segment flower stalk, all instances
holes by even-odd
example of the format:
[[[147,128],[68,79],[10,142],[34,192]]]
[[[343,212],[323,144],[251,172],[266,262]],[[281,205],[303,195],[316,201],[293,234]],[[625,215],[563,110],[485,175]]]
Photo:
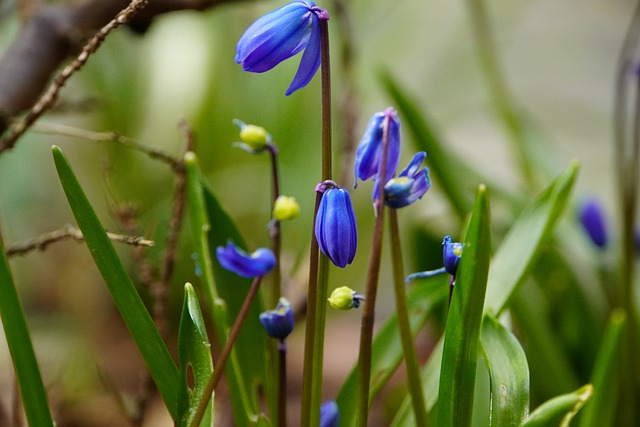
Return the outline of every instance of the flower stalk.
[[[320,418],[320,408],[322,396],[322,379],[324,336],[328,287],[329,258],[320,253],[315,234],[312,229],[310,256],[309,282],[308,293],[303,375],[303,387],[301,409],[301,427],[318,426]],[[322,124],[321,171],[322,181],[330,180],[332,176],[332,143],[331,134],[332,130],[331,113],[331,88],[328,21],[328,17],[320,20],[321,60],[321,89],[322,105],[321,118]],[[315,226],[318,209],[322,197],[322,193],[316,193],[316,200],[313,218],[313,228]]]
[[[411,397],[415,421],[415,425],[427,427],[427,414],[420,376],[420,369],[410,325],[404,278],[404,271],[402,261],[402,256],[398,222],[397,213],[396,209],[389,209],[389,225],[392,260],[394,289],[396,300],[396,311],[398,322],[398,327],[402,344],[407,375],[407,380],[409,392]]]
[[[366,427],[368,423],[369,393],[370,387],[371,364],[374,318],[382,248],[384,217],[385,206],[383,201],[385,180],[387,173],[387,164],[389,140],[390,114],[384,117],[382,139],[382,156],[376,182],[378,186],[378,196],[374,201],[374,207],[376,218],[367,273],[366,290],[366,304],[364,305],[361,329],[358,365],[358,375],[356,399],[356,427]]]

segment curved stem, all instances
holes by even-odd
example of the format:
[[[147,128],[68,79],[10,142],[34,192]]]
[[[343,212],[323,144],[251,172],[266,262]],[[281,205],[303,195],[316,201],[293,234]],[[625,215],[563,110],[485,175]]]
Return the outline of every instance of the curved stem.
[[[394,286],[396,301],[396,310],[398,322],[398,327],[402,344],[407,375],[407,380],[409,392],[411,396],[416,426],[427,427],[427,414],[421,380],[420,369],[410,325],[404,278],[404,274],[397,213],[396,209],[389,209],[389,224],[393,271]]]
[[[229,335],[229,337],[222,350],[202,397],[197,407],[194,417],[190,423],[190,427],[198,427],[206,410],[213,393],[223,374],[225,365],[231,353],[233,345],[248,314],[252,302],[259,290],[262,278],[262,276],[259,276],[254,279]]]

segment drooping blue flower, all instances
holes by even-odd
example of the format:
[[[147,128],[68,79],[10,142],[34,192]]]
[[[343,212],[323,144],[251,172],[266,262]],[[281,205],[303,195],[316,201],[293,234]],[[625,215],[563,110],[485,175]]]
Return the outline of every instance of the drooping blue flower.
[[[281,297],[275,309],[264,312],[259,315],[259,319],[269,336],[281,340],[281,341],[287,338],[294,328],[294,319],[291,305],[287,299],[283,297]]]
[[[443,246],[443,261],[444,267],[435,270],[419,272],[410,274],[404,281],[409,282],[415,279],[423,278],[427,278],[444,273],[449,273],[451,276],[450,284],[453,285],[457,271],[458,265],[464,249],[464,244],[457,242],[452,242],[452,238],[448,235],[444,237],[442,244]]]
[[[386,125],[388,134],[388,147],[385,183],[394,176],[400,159],[400,121],[394,109],[390,107],[383,112],[380,112],[373,115],[369,122],[366,130],[357,148],[355,158],[355,169],[356,185],[358,179],[365,181],[373,177],[377,178],[380,170],[383,154],[383,136]],[[374,184],[373,197],[374,201],[378,199],[379,185]]]
[[[454,277],[456,276],[457,272],[458,265],[463,252],[464,244],[457,242],[452,242],[451,236],[448,235],[444,237],[442,245],[443,245],[443,259],[444,267],[447,272]]]
[[[243,277],[256,277],[265,275],[276,265],[276,259],[272,251],[266,248],[261,248],[250,254],[235,246],[232,242],[228,242],[226,247],[221,246],[217,247],[216,252],[218,260],[222,267]]]
[[[353,206],[348,192],[342,188],[327,188],[322,195],[315,222],[315,235],[321,250],[336,266],[343,268],[354,260],[357,247],[357,230]]]
[[[322,403],[320,410],[320,427],[339,427],[339,410],[338,406],[336,402],[332,400]]]
[[[401,172],[399,176],[388,181],[385,186],[385,204],[392,208],[399,208],[407,206],[419,199],[428,191],[431,186],[428,168],[419,169],[426,156],[426,152],[419,152],[414,155],[412,160],[406,168]]]
[[[604,248],[607,244],[608,236],[606,226],[606,221],[603,208],[600,202],[594,198],[588,198],[583,201],[579,212],[580,222],[593,243],[600,248]]]
[[[328,20],[329,16],[327,11],[318,7],[310,0],[297,0],[259,18],[248,28],[240,39],[237,45],[235,61],[243,66],[243,70],[252,72],[261,73],[270,70],[283,61],[304,50],[300,64],[293,80],[285,94],[289,95],[309,83],[319,68],[321,60],[320,35],[320,20]]]

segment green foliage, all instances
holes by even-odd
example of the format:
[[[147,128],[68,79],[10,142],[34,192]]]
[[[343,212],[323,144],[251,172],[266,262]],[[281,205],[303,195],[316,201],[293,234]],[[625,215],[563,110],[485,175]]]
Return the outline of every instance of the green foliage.
[[[5,335],[15,370],[25,412],[29,425],[46,427],[54,425],[39,368],[34,352],[21,302],[19,298],[5,253],[3,242],[0,237],[0,296],[0,314]]]
[[[124,268],[112,244],[83,191],[68,161],[60,148],[54,146],[52,150],[57,171],[68,201],[91,254],[111,294],[121,316],[138,348],[168,410],[174,420],[178,420],[178,405],[179,375],[178,370],[156,326]]]
[[[211,349],[198,299],[193,286],[188,282],[184,288],[185,292],[184,301],[180,320],[178,336],[178,354],[180,369],[181,385],[179,399],[179,413],[182,427],[190,425],[199,402],[203,395],[203,391],[213,371],[213,364],[211,354]],[[213,402],[212,398],[202,419],[201,426],[212,426]]]
[[[466,236],[464,240],[464,250],[458,270],[445,331],[442,361],[438,394],[438,408],[437,417],[439,426],[471,426],[477,363],[478,359],[480,331],[482,323],[483,306],[491,253],[489,200],[486,188],[482,186],[478,190],[476,200]]]
[[[588,384],[573,392],[555,397],[546,402],[533,411],[530,415],[520,426],[523,427],[548,427],[552,426],[565,427],[569,425],[571,421],[578,412],[592,396],[594,391],[592,384]]]

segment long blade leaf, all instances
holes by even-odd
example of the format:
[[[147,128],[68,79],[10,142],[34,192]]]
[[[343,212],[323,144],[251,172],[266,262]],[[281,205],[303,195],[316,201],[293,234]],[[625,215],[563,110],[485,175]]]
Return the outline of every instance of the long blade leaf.
[[[594,390],[592,384],[588,384],[573,392],[554,397],[541,405],[534,411],[530,415],[520,426],[523,427],[547,427],[552,426],[567,427],[577,413],[592,396]]]
[[[166,406],[174,421],[178,420],[178,404],[179,375],[178,370],[158,330],[120,260],[112,244],[74,174],[68,161],[60,148],[54,146],[52,150],[57,172],[70,206],[89,250],[108,288],[124,322],[136,344]]]
[[[438,400],[438,426],[470,426],[472,417],[480,333],[491,251],[489,203],[486,188],[482,185],[477,192],[476,200],[464,244],[464,249],[457,275],[445,331],[442,363],[441,367]]]

